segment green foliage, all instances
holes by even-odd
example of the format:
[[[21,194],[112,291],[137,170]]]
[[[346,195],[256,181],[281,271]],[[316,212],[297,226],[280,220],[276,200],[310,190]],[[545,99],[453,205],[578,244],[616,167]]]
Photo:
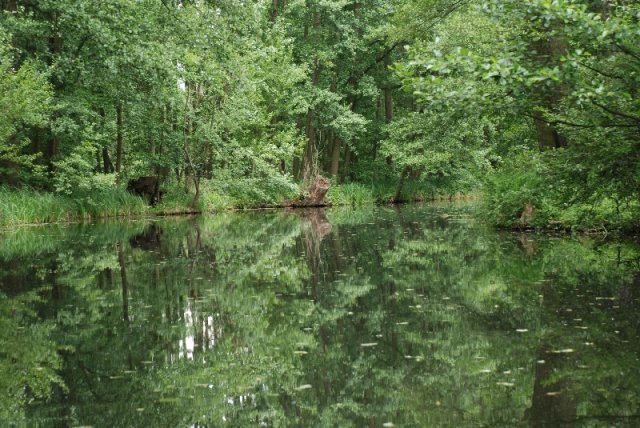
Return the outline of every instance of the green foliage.
[[[299,188],[288,176],[279,175],[272,175],[261,178],[255,178],[235,179],[230,177],[213,180],[206,182],[205,187],[209,192],[220,195],[224,195],[232,201],[233,208],[249,208],[275,206],[284,204],[288,200],[293,200],[299,193]],[[214,210],[216,203],[221,203],[212,199]]]
[[[489,151],[485,143],[485,122],[471,117],[460,118],[455,116],[414,113],[392,122],[387,129],[388,138],[381,142],[381,153],[394,161],[393,168],[398,176],[404,174],[406,178],[421,181],[439,192],[447,192],[451,194],[472,190],[478,187],[479,177],[486,173],[489,168],[487,157]]]
[[[62,378],[59,374],[63,362],[58,352],[61,348],[51,337],[55,324],[50,320],[42,321],[32,307],[44,300],[38,295],[46,289],[29,291],[15,296],[7,296],[4,292],[0,292],[0,345],[2,349],[0,356],[0,389],[2,397],[0,401],[0,421],[13,424],[18,421],[26,421],[25,406],[34,400],[48,400],[52,395],[54,390],[59,387],[66,389]]]
[[[525,151],[519,154],[514,154],[504,161],[500,168],[486,177],[486,183],[484,187],[484,199],[486,218],[495,225],[504,226],[517,226],[523,212],[528,204],[536,208],[532,226],[545,226],[550,219],[549,206],[549,200],[553,191],[553,187],[548,179],[549,169],[542,160],[542,156],[534,151]]]
[[[593,193],[588,195],[583,193],[590,184],[580,176],[580,168],[569,166],[576,152],[569,150],[559,150],[550,152],[538,153],[531,151],[525,151],[511,156],[494,172],[486,176],[483,201],[483,216],[488,222],[501,227],[536,227],[541,228],[602,231],[613,230],[634,231],[638,226],[640,204],[632,199],[618,199],[616,193],[601,192],[602,188],[600,183],[593,185]],[[530,204],[536,212],[522,224],[522,213]]]
[[[497,174],[492,184],[490,206],[499,207],[493,220],[503,225],[516,223],[525,200],[552,200],[553,211],[546,210],[544,202],[539,208],[538,224],[563,218],[574,218],[574,225],[596,224],[600,221],[599,208],[577,210],[586,215],[566,216],[561,214],[560,207],[600,207],[607,213],[611,200],[619,208],[625,205],[631,206],[627,213],[632,214],[638,197],[636,151],[639,100],[636,92],[640,67],[637,52],[629,47],[638,45],[637,18],[638,6],[634,4],[591,2],[576,0],[559,2],[539,1],[491,0],[459,9],[435,28],[436,37],[411,44],[407,61],[397,64],[396,71],[407,89],[415,95],[426,110],[451,116],[477,114],[495,124],[522,121],[517,115],[529,116],[534,119],[528,126],[536,132],[540,149],[567,146],[565,150],[540,157],[515,171],[513,161],[504,163],[506,170]],[[506,183],[510,173],[516,173],[518,185]],[[523,144],[517,138],[505,142],[512,146]],[[509,155],[503,144],[498,155]],[[536,177],[535,173],[544,173],[545,177]]]
[[[51,107],[52,90],[44,75],[30,62],[24,63],[17,69],[13,68],[11,46],[7,44],[7,35],[0,25],[0,110],[2,114],[0,118],[0,181],[18,184],[28,181],[32,176],[36,176],[41,172],[37,167],[36,161],[39,155],[31,153],[27,149],[30,142],[25,131],[32,127],[44,126],[47,122]]]
[[[326,201],[333,206],[349,206],[358,207],[376,204],[376,200],[372,191],[371,188],[365,185],[356,183],[347,183],[349,184],[332,185],[329,190],[326,196]]]
[[[75,147],[70,155],[54,163],[55,169],[53,181],[55,191],[58,193],[79,198],[89,197],[90,195],[115,188],[116,182],[116,178],[115,174],[94,174],[94,166],[90,160],[94,160],[96,149],[94,145],[84,141],[83,143]]]
[[[158,175],[192,183],[186,196],[168,179],[165,206],[156,211],[173,212],[276,205],[295,195],[292,179],[308,179],[310,173],[335,177],[335,182],[363,184],[333,191],[333,203],[426,199],[439,195],[476,192],[492,169],[506,167],[495,176],[490,205],[500,208],[500,224],[516,223],[519,204],[528,199],[551,200],[553,207],[614,206],[621,216],[633,216],[640,186],[638,147],[640,64],[637,4],[631,2],[490,0],[477,2],[451,0],[405,1],[267,1],[220,4],[209,2],[142,2],[131,0],[34,0],[26,3],[4,2],[0,7],[0,111],[0,178],[3,184],[52,190],[77,201],[76,213],[118,212],[102,205],[102,200],[118,201],[118,184],[131,177]],[[504,179],[514,164],[507,158],[537,144],[540,149],[567,147],[561,154],[541,156],[534,169],[554,177],[552,196],[529,171],[519,174],[523,190],[511,189]],[[538,221],[555,221],[564,215],[555,208],[546,215],[543,202]],[[581,224],[600,223],[598,215],[587,221],[590,210],[580,208]]]

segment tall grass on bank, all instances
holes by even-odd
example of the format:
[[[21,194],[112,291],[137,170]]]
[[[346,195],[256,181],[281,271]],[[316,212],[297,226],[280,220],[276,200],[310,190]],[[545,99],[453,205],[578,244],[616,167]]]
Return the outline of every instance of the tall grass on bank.
[[[468,193],[455,194],[441,193],[434,190],[433,186],[419,182],[410,182],[406,183],[402,190],[398,201],[394,201],[396,194],[396,183],[390,182],[369,185],[358,183],[352,183],[335,185],[330,188],[326,198],[328,204],[335,206],[352,206],[383,205],[398,202],[414,202],[448,200],[462,200],[475,199],[476,195]]]
[[[299,193],[298,185],[293,182],[290,177],[278,175],[256,178],[223,178],[211,180],[203,180],[202,185],[203,192],[202,199],[202,205],[203,211],[217,211],[231,209],[274,207],[286,205],[287,201],[296,198]]]
[[[142,199],[119,189],[103,190],[92,195],[75,199],[57,194],[26,189],[9,189],[5,187],[0,187],[0,226],[4,227],[13,225],[43,223],[53,223],[83,220],[90,220],[96,218],[142,214],[148,209]]]
[[[79,221],[89,221],[99,218],[124,216],[180,214],[198,212],[215,212],[234,209],[239,209],[286,206],[299,197],[303,190],[288,177],[279,176],[262,178],[226,179],[202,180],[201,185],[201,198],[193,206],[193,194],[186,193],[184,187],[174,183],[163,188],[165,193],[160,204],[155,207],[149,207],[143,199],[118,188],[106,188],[72,196],[28,189],[10,189],[0,185],[0,227],[27,224],[56,223]],[[394,182],[369,185],[358,183],[350,183],[331,186],[325,200],[328,205],[360,207],[392,203],[396,190]],[[401,194],[401,202],[448,199],[448,195],[443,196],[433,192],[430,188],[420,183],[407,183]]]
[[[334,206],[360,206],[373,205],[377,202],[371,187],[365,185],[353,183],[348,184],[333,185],[329,190],[326,196],[327,203]]]

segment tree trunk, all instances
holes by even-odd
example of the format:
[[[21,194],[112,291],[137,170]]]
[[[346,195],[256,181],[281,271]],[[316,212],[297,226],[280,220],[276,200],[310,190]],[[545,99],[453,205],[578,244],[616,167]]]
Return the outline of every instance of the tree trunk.
[[[306,122],[306,129],[307,143],[303,155],[302,176],[303,182],[308,182],[310,179],[318,174],[316,162],[316,132],[314,124],[315,113],[313,108],[309,108],[307,113]],[[313,65],[312,84],[315,88],[318,85],[320,73],[320,65],[318,57],[315,57]],[[313,15],[313,26],[314,34],[318,30],[320,23],[320,16],[318,12],[314,10]],[[308,25],[305,25],[305,39],[307,39],[309,35]]]
[[[107,148],[103,146],[102,153],[103,165],[103,169],[104,173],[113,173],[114,171],[114,167],[112,162]]]
[[[395,203],[401,202],[401,193],[406,179],[410,171],[410,167],[406,166],[401,173],[396,189],[393,201]]]
[[[120,181],[120,177],[122,169],[123,155],[123,109],[122,102],[118,101],[116,105],[116,160],[115,171],[117,175],[117,180]]]
[[[566,53],[567,47],[565,41],[556,36],[552,36],[547,39],[542,39],[533,43],[533,48],[538,62],[549,66],[560,65],[560,58]],[[559,134],[557,130],[545,120],[543,112],[537,109],[533,114],[535,125],[538,146],[541,151],[554,148],[566,147],[567,143],[566,138]],[[544,109],[552,112],[557,110],[563,95],[567,92],[566,85],[561,85],[551,88],[541,85],[535,89],[534,96],[538,105]]]
[[[571,358],[564,354],[552,352],[553,347],[542,345],[537,354],[537,360],[534,383],[533,394],[531,401],[531,407],[525,411],[525,417],[536,427],[558,426],[575,422],[577,415],[577,403],[572,396],[570,378],[557,376],[564,368],[572,364]],[[551,313],[555,313],[560,305],[559,299],[552,286],[545,285],[542,292],[543,296],[542,304],[545,309]]]
[[[12,12],[17,12],[17,0],[8,0],[6,3],[6,7],[3,3],[3,9]]]
[[[332,146],[331,155],[331,159],[330,174],[336,185],[338,182],[339,163],[342,144],[341,140],[338,136],[334,136]]]
[[[128,293],[128,288],[129,286],[127,276],[124,253],[123,250],[123,243],[118,241],[117,246],[117,253],[121,276],[122,299],[123,315],[123,319],[127,325],[129,322],[129,316]]]
[[[561,136],[550,124],[545,121],[542,112],[537,111],[533,113],[536,133],[536,139],[538,144],[538,148],[542,151],[549,149],[564,147],[567,145],[567,141],[565,137]]]
[[[349,146],[345,144],[344,149],[345,153],[344,158],[344,163],[342,169],[342,182],[348,181],[350,167],[352,154]]]
[[[320,175],[314,177],[313,182],[307,187],[306,191],[306,195],[302,203],[293,203],[294,206],[322,206],[326,205],[324,202],[324,198],[330,187],[331,183],[328,179]]]
[[[94,168],[95,173],[101,173],[105,171],[102,171],[102,163],[101,152],[99,148],[97,148],[95,152],[96,159],[96,165],[95,170]]]
[[[313,107],[308,109],[306,120],[306,128],[307,144],[305,148],[303,159],[303,181],[307,182],[318,173],[316,162],[316,132],[314,124],[315,114]],[[314,64],[312,80],[312,84],[315,88],[318,85],[320,69],[318,57],[314,59]],[[314,23],[314,29],[315,27],[315,21]]]
[[[393,119],[393,104],[392,89],[389,83],[384,88],[384,105],[385,119],[385,123],[390,123]],[[389,67],[390,62],[389,54],[385,58],[385,67]]]

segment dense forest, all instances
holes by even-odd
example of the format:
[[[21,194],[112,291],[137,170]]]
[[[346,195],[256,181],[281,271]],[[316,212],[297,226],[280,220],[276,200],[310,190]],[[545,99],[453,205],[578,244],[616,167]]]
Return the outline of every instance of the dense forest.
[[[320,175],[333,183],[326,200],[334,204],[388,203],[463,194],[481,194],[487,219],[499,226],[638,230],[640,226],[640,4],[629,0],[229,0],[0,0],[0,225],[74,218],[157,212],[209,211],[223,208],[280,205],[304,196],[304,188]],[[156,178],[146,201],[126,191],[139,177]]]

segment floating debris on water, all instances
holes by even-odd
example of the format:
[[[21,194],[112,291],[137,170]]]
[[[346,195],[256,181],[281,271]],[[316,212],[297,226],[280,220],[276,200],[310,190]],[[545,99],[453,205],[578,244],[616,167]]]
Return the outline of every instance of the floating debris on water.
[[[312,388],[312,385],[308,384],[304,384],[296,388],[296,390],[300,391]]]
[[[520,333],[524,333],[530,331],[527,329],[516,329],[516,332]]]
[[[573,349],[569,348],[565,349],[555,350],[550,351],[550,353],[556,354],[560,354],[573,353],[574,351]]]
[[[513,387],[515,385],[514,383],[506,382],[496,382],[496,385],[508,387]]]
[[[359,346],[364,347],[373,347],[378,345],[378,343],[376,342],[372,342],[368,343],[363,343]]]

